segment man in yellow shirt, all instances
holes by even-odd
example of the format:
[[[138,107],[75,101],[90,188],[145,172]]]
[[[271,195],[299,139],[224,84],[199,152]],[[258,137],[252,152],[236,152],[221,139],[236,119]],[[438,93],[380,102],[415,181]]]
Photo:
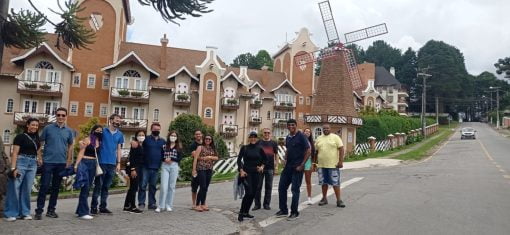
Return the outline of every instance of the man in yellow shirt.
[[[343,166],[343,159],[344,155],[343,148],[343,144],[341,138],[337,135],[331,132],[331,128],[329,124],[323,124],[323,134],[317,138],[315,143],[317,154],[317,163],[313,163],[318,167],[319,184],[322,185],[322,191],[323,197],[319,203],[319,206],[328,204],[327,197],[328,185],[333,186],[337,201],[337,207],[345,207],[345,205],[341,199],[340,194],[340,170]]]

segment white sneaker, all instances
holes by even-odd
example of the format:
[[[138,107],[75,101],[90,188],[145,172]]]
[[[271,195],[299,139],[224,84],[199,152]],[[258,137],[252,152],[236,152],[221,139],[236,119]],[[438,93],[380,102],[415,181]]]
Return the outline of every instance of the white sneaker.
[[[157,213],[160,213],[161,211],[161,209],[159,207],[155,209],[156,214]]]
[[[172,212],[173,211],[171,207],[167,207],[166,210],[168,212]]]
[[[33,219],[31,215],[27,215],[29,216],[23,216],[22,219],[25,220],[32,220]]]
[[[94,218],[95,217],[93,217],[89,215],[85,215],[80,217],[79,218],[79,219],[88,220],[90,220]]]
[[[310,197],[307,198],[309,199],[305,202],[309,205],[312,205],[313,203]]]
[[[16,217],[8,217],[3,219],[8,222],[13,222],[17,220]]]

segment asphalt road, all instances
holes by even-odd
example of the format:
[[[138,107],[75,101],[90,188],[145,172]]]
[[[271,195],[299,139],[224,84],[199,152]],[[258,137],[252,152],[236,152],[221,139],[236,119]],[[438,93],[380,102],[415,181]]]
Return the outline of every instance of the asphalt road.
[[[464,123],[463,126],[472,126],[478,130],[476,140],[460,140],[460,133],[456,134],[430,158],[422,162],[415,162],[392,167],[352,170],[342,171],[342,196],[347,208],[337,208],[334,204],[334,196],[329,197],[330,204],[321,207],[316,204],[308,206],[303,204],[300,218],[295,221],[278,220],[273,216],[276,212],[278,202],[276,188],[278,178],[274,180],[275,185],[273,193],[272,211],[260,210],[251,213],[257,218],[240,223],[236,221],[236,213],[239,209],[240,201],[234,201],[230,182],[211,185],[208,197],[208,202],[212,210],[208,212],[196,212],[189,210],[189,188],[177,189],[174,211],[157,214],[151,211],[136,215],[121,212],[124,195],[111,195],[109,201],[109,207],[115,214],[111,216],[100,215],[91,221],[78,220],[74,215],[77,199],[69,199],[59,200],[57,210],[61,218],[53,219],[43,217],[43,221],[17,221],[13,223],[0,222],[0,234],[141,234],[230,234],[234,233],[249,234],[510,234],[510,141],[483,124],[475,123]],[[316,203],[320,198],[319,188],[314,184],[312,196]],[[307,200],[303,182],[301,201]],[[312,183],[316,184],[317,178],[314,174]]]

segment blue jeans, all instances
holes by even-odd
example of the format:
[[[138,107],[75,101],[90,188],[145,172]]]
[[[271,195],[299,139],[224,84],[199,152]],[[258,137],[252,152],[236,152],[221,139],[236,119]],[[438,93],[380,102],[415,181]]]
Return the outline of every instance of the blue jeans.
[[[8,183],[8,187],[5,204],[4,213],[4,217],[16,217],[21,216],[21,217],[30,215],[30,196],[35,177],[36,172],[37,168],[36,156],[32,156],[18,155],[16,166],[18,172],[20,176],[14,179],[9,178]]]
[[[292,184],[291,188],[292,196],[291,209],[291,213],[298,213],[298,208],[300,192],[300,188],[302,183],[303,175],[304,171],[296,171],[295,167],[285,167],[281,174],[279,183],[278,187],[279,197],[279,209],[284,213],[288,213],[287,198],[287,191],[290,184]]]
[[[37,207],[35,211],[37,214],[41,214],[43,212],[47,193],[50,186],[51,181],[51,193],[47,210],[47,212],[53,212],[55,211],[62,178],[59,174],[65,169],[66,165],[65,163],[43,163],[42,168],[43,171],[41,176],[40,183],[40,188],[38,193],[37,202]]]
[[[94,180],[94,179],[96,172],[96,164],[97,166],[96,160],[90,159],[82,159],[79,164],[82,165],[82,164],[86,166],[88,173],[89,179],[88,184],[84,185],[80,190],[78,205],[75,213],[80,217],[85,215],[89,215],[90,210],[87,201],[90,189]]]
[[[174,198],[176,182],[179,174],[179,165],[175,162],[170,163],[172,164],[163,163],[161,169],[161,174],[160,193],[160,197],[159,208],[173,208],[173,198]]]
[[[107,207],[108,190],[112,183],[114,176],[115,178],[116,165],[108,164],[99,164],[103,172],[102,176],[95,177],[94,184],[95,184],[92,197],[91,208],[96,209],[98,205],[98,197],[100,194],[101,201],[99,207],[101,209],[106,209]]]
[[[156,205],[156,200],[155,196],[157,188],[156,187],[158,176],[157,178],[158,169],[151,169],[144,167],[142,169],[142,179],[140,185],[138,196],[138,205],[145,205],[146,194],[147,188],[147,184],[149,187],[149,200],[148,198],[149,207],[155,207]]]

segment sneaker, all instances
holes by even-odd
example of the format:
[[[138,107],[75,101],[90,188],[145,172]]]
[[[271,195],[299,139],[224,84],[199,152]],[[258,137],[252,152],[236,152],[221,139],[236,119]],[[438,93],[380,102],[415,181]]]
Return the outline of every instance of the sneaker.
[[[321,199],[321,201],[317,204],[320,206],[322,206],[328,204],[328,203],[327,199],[323,199],[325,198]]]
[[[341,207],[342,208],[346,207],[346,206],[342,200],[338,200],[340,201],[337,201],[337,207]]]
[[[95,215],[99,214],[98,213],[98,209],[96,208],[91,208],[90,213],[90,214]]]
[[[89,215],[86,215],[78,217],[80,219],[86,220],[90,220],[94,218],[95,217],[93,217]]]
[[[54,218],[58,218],[59,217],[58,214],[53,211],[49,211],[46,213],[46,217]]]
[[[103,214],[112,215],[113,213],[109,210],[106,208],[100,208],[99,211],[102,215]]]
[[[138,209],[143,210],[145,209],[145,204],[139,204],[138,207]]]
[[[173,211],[171,207],[167,207],[166,210],[168,212],[172,212]]]
[[[23,220],[31,220],[34,218],[32,216],[28,215],[27,216],[23,216],[22,219]]]
[[[153,210],[158,208],[157,207],[153,205],[149,205],[148,208],[149,210]]]
[[[255,211],[261,209],[261,207],[259,204],[257,207],[257,205],[253,207],[252,210],[253,211]]]
[[[13,222],[17,220],[16,217],[8,217],[3,219],[8,222]]]
[[[291,214],[287,219],[288,221],[292,221],[297,219],[299,217],[299,213],[291,213]]]
[[[278,211],[275,215],[277,218],[286,217],[288,216],[288,213],[285,213],[281,211]]]
[[[128,208],[124,207],[123,210],[123,212],[127,212],[128,213],[132,211],[132,208]]]
[[[254,216],[248,213],[243,214],[243,217],[248,218],[251,218],[249,219],[254,218]]]
[[[155,209],[156,214],[157,213],[160,213],[161,211],[161,209],[159,207]]]
[[[266,205],[265,204],[263,208],[266,210],[271,210],[270,206]]]
[[[244,220],[244,217],[242,213],[239,213],[238,217],[238,221],[241,222]]]
[[[131,210],[130,213],[139,214],[143,213],[143,211],[138,209],[139,208],[135,208]]]
[[[37,214],[34,215],[34,219],[37,220],[41,220],[42,218],[42,214],[35,213]]]
[[[307,202],[306,200],[307,205],[312,205],[313,203],[310,197],[309,196]]]

